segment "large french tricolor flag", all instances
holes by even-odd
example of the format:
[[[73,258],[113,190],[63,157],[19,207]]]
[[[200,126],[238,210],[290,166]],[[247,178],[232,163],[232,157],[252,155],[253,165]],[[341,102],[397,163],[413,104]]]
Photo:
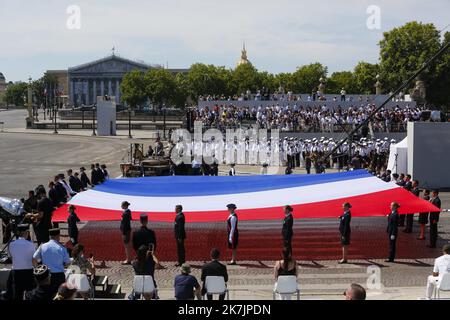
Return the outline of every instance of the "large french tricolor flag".
[[[76,206],[76,212],[82,221],[109,221],[121,219],[121,201],[129,201],[134,220],[142,213],[148,213],[149,219],[153,221],[170,222],[174,220],[174,209],[177,204],[182,204],[187,222],[206,222],[223,221],[229,216],[225,206],[229,203],[236,203],[238,216],[242,220],[260,220],[279,219],[284,216],[283,207],[288,204],[294,207],[294,218],[328,218],[337,217],[342,214],[342,203],[351,202],[353,216],[384,216],[390,212],[390,202],[395,201],[400,204],[399,214],[440,211],[434,205],[415,196],[411,193],[393,183],[386,183],[362,169],[348,172],[313,175],[266,175],[244,176],[177,176],[112,179],[92,189],[78,194],[71,199],[69,203],[59,208],[53,215],[53,221],[65,221],[67,217],[67,206],[71,204]]]

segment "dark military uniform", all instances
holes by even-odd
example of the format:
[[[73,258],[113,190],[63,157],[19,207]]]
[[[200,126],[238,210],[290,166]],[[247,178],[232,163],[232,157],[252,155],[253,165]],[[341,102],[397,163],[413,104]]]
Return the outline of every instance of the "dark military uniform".
[[[79,232],[78,230],[77,223],[81,221],[80,220],[78,216],[77,216],[75,212],[74,212],[70,214],[67,220],[68,226],[68,231],[69,237],[71,241],[74,246],[77,244],[78,244],[78,236]]]
[[[413,228],[413,224],[414,214],[407,214],[406,217],[406,227],[404,231],[407,233],[411,233]],[[417,197],[419,197],[420,193],[420,189],[417,187],[411,190],[411,192]]]
[[[134,231],[132,237],[132,245],[134,250],[136,251],[138,250],[140,246],[144,245],[149,246],[149,249],[151,249],[150,246],[153,245],[153,250],[156,251],[156,244],[157,246],[156,236],[155,232],[147,227],[141,226],[138,230]]]
[[[351,215],[350,211],[346,211],[344,214],[339,217],[340,224],[339,225],[339,230],[341,238],[341,244],[344,245],[350,245],[350,241],[351,229],[350,225],[351,219]]]
[[[418,220],[419,224],[424,224],[425,226],[428,222],[428,220],[429,212],[424,212],[419,214],[419,218]],[[430,196],[428,195],[426,195],[422,198],[427,201],[429,201],[430,200]]]
[[[176,216],[174,224],[174,232],[177,245],[178,260],[178,264],[182,265],[185,261],[185,251],[184,240],[186,239],[185,224],[185,218],[184,213],[180,212]]]
[[[392,262],[394,261],[396,253],[396,244],[398,233],[399,215],[397,211],[396,211],[389,213],[388,219],[388,223],[387,230],[389,242],[389,255],[388,260]]]
[[[283,242],[283,246],[286,248],[291,252],[292,252],[292,247],[293,227],[293,218],[292,214],[287,214],[289,215],[286,215],[283,221],[282,232]]]
[[[37,287],[29,291],[25,291],[24,298],[25,300],[40,301],[48,301],[53,300],[54,296],[54,292],[48,278],[50,276],[50,272],[46,265],[38,265],[33,271],[34,277],[38,283]]]
[[[238,239],[239,235],[238,228],[238,218],[236,214],[237,213],[234,213],[228,217],[227,222],[227,232],[228,248],[231,249],[236,249],[238,245]],[[236,222],[233,234],[231,234],[232,230],[232,222],[231,222],[233,215],[236,219]],[[230,234],[232,239],[230,242]]]
[[[430,222],[430,247],[435,248],[436,246],[438,234],[438,224],[440,213],[441,212],[430,212],[429,218]],[[438,195],[436,198],[431,198],[430,201],[431,203],[440,209],[441,207],[441,201]]]
[[[124,244],[128,244],[130,240],[131,234],[131,223],[132,217],[130,209],[125,209],[122,214],[122,216],[120,224],[120,230],[122,235],[123,241]]]

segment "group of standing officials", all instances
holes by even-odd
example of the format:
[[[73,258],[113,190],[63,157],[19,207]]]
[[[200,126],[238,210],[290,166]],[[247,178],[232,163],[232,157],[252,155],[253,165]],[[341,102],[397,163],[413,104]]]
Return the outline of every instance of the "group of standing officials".
[[[398,229],[403,215],[407,225],[406,232],[412,229],[413,218],[414,214],[400,215],[398,211],[400,205],[396,202],[392,202],[390,206],[391,211],[388,215],[387,231],[389,246],[389,252],[386,262],[394,262],[396,254],[396,248],[398,236]],[[353,207],[349,202],[345,202],[342,206],[343,213],[339,218],[339,230],[340,240],[342,247],[342,258],[338,263],[343,264],[348,262],[348,252],[351,241],[351,221],[352,217],[350,209]],[[236,265],[237,261],[237,250],[239,242],[238,216],[236,213],[237,205],[228,203],[227,208],[229,215],[226,221],[227,229],[227,247],[232,250],[232,256],[229,265]],[[185,242],[186,236],[185,225],[186,219],[181,205],[175,205],[174,233],[178,257],[176,266],[180,266],[186,261]],[[294,222],[293,209],[289,204],[284,207],[284,217],[281,230],[283,248],[292,255],[292,239],[294,234],[293,229]],[[131,264],[131,253],[129,245],[131,234],[131,213],[128,202],[124,201],[122,205],[123,212],[120,227],[125,247],[126,259],[123,264]],[[439,212],[426,213],[430,221],[430,243],[429,247],[435,248],[437,239],[437,224],[439,220]],[[441,205],[437,190],[434,190],[429,201],[439,209]],[[147,245],[152,242],[155,250],[156,244],[156,237],[153,231],[151,231],[151,236],[142,238],[151,239],[144,243],[139,243]],[[418,189],[418,181],[414,180],[411,184],[412,187],[411,192],[418,196],[420,192]],[[147,222],[147,215],[141,216],[141,223],[146,223],[142,228],[146,228]],[[419,217],[419,222],[422,228],[425,213],[421,213]],[[136,250],[135,240],[133,236],[133,246]],[[134,233],[145,232],[141,230]]]

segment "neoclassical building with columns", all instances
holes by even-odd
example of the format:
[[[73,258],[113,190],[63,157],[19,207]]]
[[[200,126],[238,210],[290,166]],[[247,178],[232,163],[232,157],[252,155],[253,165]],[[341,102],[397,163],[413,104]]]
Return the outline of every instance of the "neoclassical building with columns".
[[[164,68],[159,65],[149,65],[123,58],[114,54],[101,59],[77,66],[68,69],[68,92],[69,104],[77,106],[84,105],[90,105],[96,102],[96,97],[106,95],[111,96],[115,96],[116,103],[121,104],[121,97],[120,86],[124,75],[133,70],[139,70],[144,72],[152,68]],[[172,73],[188,72],[189,69],[167,69]]]

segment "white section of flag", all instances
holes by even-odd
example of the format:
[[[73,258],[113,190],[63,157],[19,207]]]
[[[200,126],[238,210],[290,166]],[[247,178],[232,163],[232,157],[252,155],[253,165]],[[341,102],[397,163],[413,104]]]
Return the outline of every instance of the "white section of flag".
[[[375,177],[365,177],[367,178],[354,179],[311,185],[263,191],[231,194],[200,196],[183,196],[165,197],[135,196],[116,194],[90,190],[78,194],[68,203],[71,204],[98,209],[111,210],[122,210],[120,208],[122,201],[126,201],[130,202],[130,209],[136,211],[172,212],[176,204],[182,204],[185,211],[209,211],[224,210],[227,203],[235,203],[239,209],[251,209],[283,206],[287,204],[294,205],[312,203],[362,195],[399,188],[397,185],[385,182]]]

